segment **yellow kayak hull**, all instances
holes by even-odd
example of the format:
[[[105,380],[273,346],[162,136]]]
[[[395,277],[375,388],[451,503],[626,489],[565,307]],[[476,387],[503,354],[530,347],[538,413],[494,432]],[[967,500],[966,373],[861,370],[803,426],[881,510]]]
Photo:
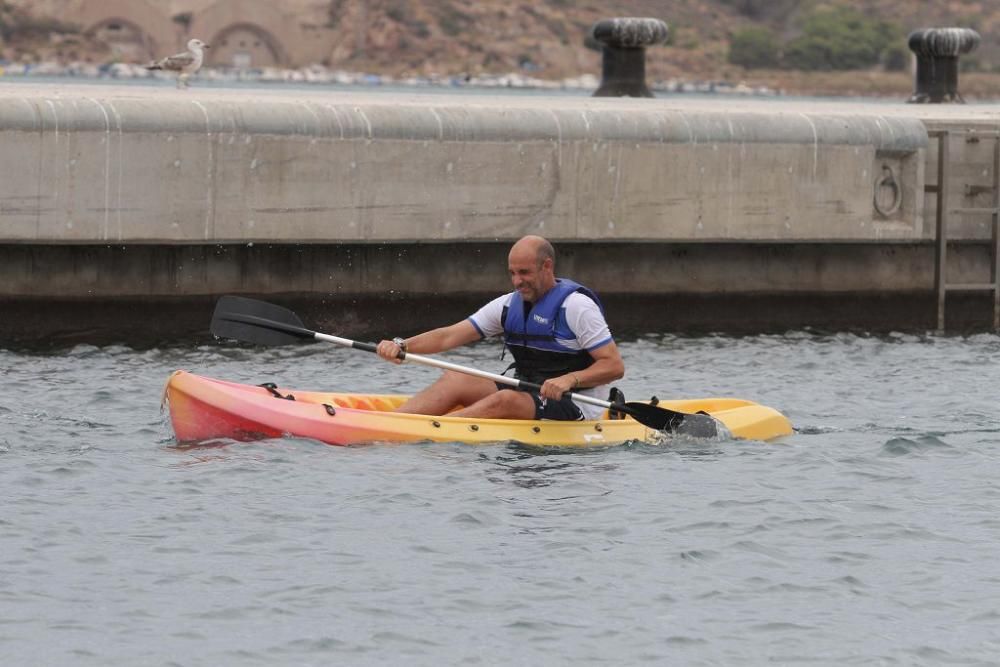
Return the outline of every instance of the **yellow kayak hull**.
[[[515,441],[523,444],[548,447],[600,447],[632,442],[661,443],[665,437],[630,418],[571,422],[555,421],[480,419],[406,414],[391,412],[409,396],[314,392],[240,384],[200,376],[177,370],[168,381],[165,394],[176,439],[183,443],[225,438],[248,440],[288,435],[315,439],[335,446],[380,442],[457,442],[480,444]],[[735,438],[767,441],[792,433],[791,423],[780,412],[753,402],[730,398],[697,399],[660,401],[659,406],[682,412],[706,412],[720,422]]]

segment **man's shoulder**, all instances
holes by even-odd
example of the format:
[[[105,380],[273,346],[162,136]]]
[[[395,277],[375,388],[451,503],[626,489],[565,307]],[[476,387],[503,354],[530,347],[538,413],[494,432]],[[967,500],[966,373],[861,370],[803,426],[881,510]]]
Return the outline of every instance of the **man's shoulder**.
[[[567,308],[596,309],[600,312],[600,306],[596,303],[594,299],[584,292],[580,291],[575,291],[566,297],[565,301],[563,303],[563,307]]]
[[[500,317],[501,311],[509,305],[513,293],[507,293],[494,298],[482,306],[472,317],[488,315],[494,317]]]
[[[488,303],[493,304],[499,304],[503,306],[509,305],[515,293],[513,291],[501,295],[493,299]]]

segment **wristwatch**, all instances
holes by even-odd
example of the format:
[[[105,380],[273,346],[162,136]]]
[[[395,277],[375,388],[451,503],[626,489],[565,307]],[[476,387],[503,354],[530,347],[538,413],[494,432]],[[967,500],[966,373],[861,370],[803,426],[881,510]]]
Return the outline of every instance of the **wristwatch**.
[[[406,353],[407,349],[407,345],[406,340],[402,338],[397,336],[392,339],[392,342],[398,346],[402,352]]]

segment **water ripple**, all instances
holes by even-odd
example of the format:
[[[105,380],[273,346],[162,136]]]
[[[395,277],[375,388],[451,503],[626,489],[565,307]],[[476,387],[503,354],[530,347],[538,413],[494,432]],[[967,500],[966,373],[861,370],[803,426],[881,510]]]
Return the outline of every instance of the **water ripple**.
[[[887,455],[896,456],[901,456],[914,455],[929,451],[944,449],[951,449],[951,446],[939,437],[935,435],[925,435],[915,438],[896,437],[889,440],[882,446],[882,452]]]
[[[629,397],[740,396],[771,405],[791,415],[797,434],[778,443],[672,439],[576,453],[500,444],[477,447],[455,444],[334,448],[304,438],[175,446],[159,404],[164,381],[177,367],[241,382],[378,392],[411,391],[437,376],[429,369],[384,364],[353,351],[323,345],[257,350],[222,343],[137,350],[119,346],[0,352],[0,367],[8,393],[0,408],[0,571],[0,652],[10,664],[134,665],[355,664],[878,664],[994,664],[1000,576],[990,565],[1000,538],[1000,427],[995,420],[1000,337],[801,332],[750,337],[649,335],[620,343],[630,374],[620,385]],[[475,344],[455,357],[468,365],[496,369],[497,347]]]

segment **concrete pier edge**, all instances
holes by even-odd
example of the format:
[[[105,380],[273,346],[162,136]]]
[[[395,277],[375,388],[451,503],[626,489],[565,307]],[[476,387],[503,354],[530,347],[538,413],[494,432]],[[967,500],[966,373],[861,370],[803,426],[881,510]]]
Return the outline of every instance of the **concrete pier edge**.
[[[353,313],[349,329],[368,333],[390,325],[378,304],[413,302],[405,322],[435,325],[466,316],[470,303],[505,290],[505,254],[510,242],[526,233],[544,234],[562,251],[560,272],[592,285],[613,304],[661,304],[618,315],[622,330],[675,331],[692,330],[771,331],[802,327],[930,329],[933,294],[934,194],[925,192],[936,176],[936,150],[927,130],[952,128],[982,132],[952,145],[951,198],[956,207],[982,206],[992,181],[990,134],[997,131],[1000,112],[990,107],[781,101],[657,100],[286,91],[246,92],[0,84],[0,144],[9,158],[0,168],[0,313],[0,342],[23,338],[29,320],[36,333],[74,337],[57,311],[69,308],[83,336],[98,329],[183,335],[199,330],[181,311],[197,312],[221,293],[288,296],[303,304],[335,303]],[[957,241],[948,270],[953,282],[981,282],[990,269],[988,216],[958,216],[948,234]],[[954,323],[979,322],[979,298],[956,296]],[[162,318],[130,320],[145,303],[166,309]]]

